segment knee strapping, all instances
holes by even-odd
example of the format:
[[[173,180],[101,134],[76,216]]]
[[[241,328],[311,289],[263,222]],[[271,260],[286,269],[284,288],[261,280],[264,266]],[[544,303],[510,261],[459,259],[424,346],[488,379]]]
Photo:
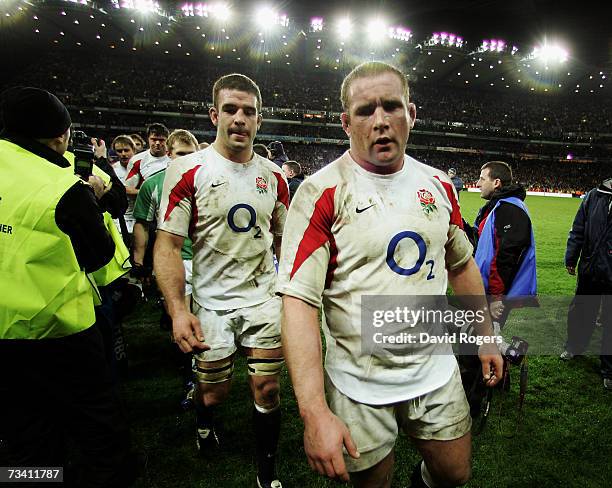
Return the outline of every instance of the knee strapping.
[[[200,366],[197,360],[194,367],[194,371],[197,381],[200,383],[221,383],[230,380],[232,376],[234,368],[234,364],[233,357],[229,357],[220,361],[213,367]]]
[[[257,358],[249,356],[247,359],[248,374],[255,376],[268,376],[280,374],[284,363],[284,358]]]

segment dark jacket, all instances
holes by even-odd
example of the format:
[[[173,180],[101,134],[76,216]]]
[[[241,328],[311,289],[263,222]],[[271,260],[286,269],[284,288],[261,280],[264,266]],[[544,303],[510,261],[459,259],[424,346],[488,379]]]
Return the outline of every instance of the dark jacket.
[[[612,284],[612,179],[608,179],[598,187],[589,191],[581,203],[569,234],[565,257],[565,266],[575,266],[578,262],[578,278],[584,278],[603,283]]]
[[[463,180],[458,176],[456,175],[452,177],[451,176],[451,181],[456,189],[457,193],[461,192],[464,186]]]
[[[290,195],[290,201],[292,201],[294,197],[295,193],[300,185],[304,180],[304,175],[300,174],[288,180],[288,184]]]
[[[529,217],[521,208],[506,202],[502,202],[495,212],[495,254],[491,264],[488,289],[487,293],[493,295],[503,295],[507,294],[520,267],[525,253],[531,245],[531,222]],[[501,198],[516,197],[523,201],[527,195],[524,188],[518,185],[510,185],[494,193],[493,198],[484,206],[480,209],[475,221],[475,226],[479,237],[482,232],[486,218]]]

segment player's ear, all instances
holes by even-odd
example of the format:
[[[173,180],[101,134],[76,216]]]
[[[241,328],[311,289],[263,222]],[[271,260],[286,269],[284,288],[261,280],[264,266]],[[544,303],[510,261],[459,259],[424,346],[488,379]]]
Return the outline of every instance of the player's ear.
[[[209,113],[210,119],[214,126],[217,127],[218,121],[219,115],[218,117],[218,112],[216,108],[217,107],[212,106],[211,108],[210,106]]]
[[[414,103],[410,102],[408,105],[408,112],[410,119],[410,128],[412,129],[416,120],[416,106]]]
[[[259,130],[261,126],[263,119],[262,114],[260,113],[258,113],[257,118],[257,129]]]
[[[350,135],[351,130],[350,125],[350,118],[348,113],[344,112],[341,115],[341,119],[342,127],[345,132],[349,137]]]

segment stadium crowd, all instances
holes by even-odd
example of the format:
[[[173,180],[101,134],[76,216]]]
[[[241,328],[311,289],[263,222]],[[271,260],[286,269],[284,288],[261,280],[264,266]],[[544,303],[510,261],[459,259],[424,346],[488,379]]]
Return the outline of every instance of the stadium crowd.
[[[219,75],[239,69],[235,66],[203,64],[183,61],[101,55],[96,58],[96,77],[81,68],[90,61],[79,52],[67,57],[49,54],[43,62],[30,63],[25,69],[16,71],[2,80],[2,87],[26,83],[44,87],[63,96],[63,101],[70,105],[83,107],[98,106],[151,110],[175,110],[205,113],[211,101],[206,89]],[[612,132],[612,124],[607,113],[606,104],[594,97],[509,93],[500,98],[498,92],[479,89],[476,97],[474,89],[415,81],[411,85],[411,97],[417,106],[417,116],[422,126],[441,121],[450,130],[457,131],[453,123],[466,124],[469,130],[494,134],[511,133],[520,137],[541,137],[562,138],[564,134],[599,134]],[[269,70],[257,65],[240,65],[239,70],[259,81],[265,106],[271,107],[339,113],[341,109],[338,98],[332,95],[342,78],[341,74],[324,71],[315,73],[286,69],[279,77],[277,70]],[[72,76],[68,80],[62,75],[69,71]],[[467,127],[458,127],[464,132]]]

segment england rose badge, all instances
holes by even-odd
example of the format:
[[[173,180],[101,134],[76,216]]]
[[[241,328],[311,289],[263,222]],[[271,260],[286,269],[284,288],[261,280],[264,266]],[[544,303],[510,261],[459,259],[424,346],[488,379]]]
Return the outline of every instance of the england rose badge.
[[[421,189],[417,191],[417,196],[424,212],[428,214],[437,210],[437,206],[435,204],[435,199],[431,192],[425,189]]]

